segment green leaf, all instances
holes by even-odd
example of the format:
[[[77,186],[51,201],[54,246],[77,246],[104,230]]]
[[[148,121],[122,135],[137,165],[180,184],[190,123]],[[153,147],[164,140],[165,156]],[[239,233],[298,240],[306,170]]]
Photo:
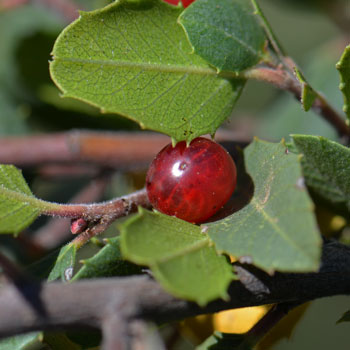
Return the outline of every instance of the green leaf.
[[[0,233],[18,233],[33,222],[40,213],[40,209],[34,205],[38,200],[34,196],[25,181],[20,170],[11,165],[0,165]]]
[[[269,108],[265,108],[259,113],[259,117],[264,120],[259,129],[258,136],[265,139],[275,140],[279,140],[283,137],[287,139],[290,134],[307,134],[318,135],[337,140],[338,136],[334,128],[326,121],[322,118],[312,109],[306,112],[302,109],[297,101],[289,95],[280,93],[279,98],[275,98]],[[320,91],[335,108],[340,109],[342,105],[342,99],[338,90],[333,88],[339,84],[339,75],[335,67],[334,63],[338,58],[337,46],[331,48],[327,45],[315,49],[305,57],[303,64],[303,71],[316,91]]]
[[[348,45],[345,49],[339,61],[336,66],[339,71],[341,80],[339,87],[343,94],[344,100],[344,104],[343,109],[344,111],[347,115],[348,119],[350,119],[350,45]]]
[[[44,340],[45,344],[49,345],[50,349],[55,350],[81,350],[82,348],[83,347],[73,342],[63,333],[45,333],[44,336]]]
[[[62,281],[69,281],[73,274],[73,268],[75,263],[77,247],[71,243],[62,247],[56,261],[54,266],[48,278],[48,281],[52,281],[61,278]]]
[[[65,334],[61,333],[51,333],[36,332],[12,337],[0,341],[0,350],[40,350],[48,348],[54,350],[80,350],[83,348],[77,344],[72,342]]]
[[[298,151],[303,154],[302,165],[306,183],[317,195],[333,204],[346,207],[349,212],[350,210],[350,150],[346,147],[322,137],[303,135],[292,135],[294,143]]]
[[[232,334],[226,333],[216,332],[208,338],[201,344],[195,350],[252,350],[253,348],[252,346],[246,345],[245,340],[245,334]]]
[[[319,268],[321,249],[321,240],[313,213],[313,205],[303,185],[303,179],[298,156],[287,151],[284,143],[275,144],[261,141],[257,139],[244,150],[247,173],[252,177],[255,187],[253,197],[248,205],[241,210],[222,220],[207,225],[209,234],[219,251],[223,251],[238,258],[245,257],[245,261],[250,261],[255,265],[270,272],[275,270],[288,272],[300,272],[315,271]]]
[[[160,0],[142,0],[138,1],[120,0],[100,10],[89,13],[81,12],[81,17],[63,31],[57,40],[53,50],[54,61],[50,65],[52,78],[63,92],[63,96],[77,98],[101,108],[103,112],[115,112],[136,121],[144,128],[151,129],[167,134],[176,140],[190,140],[200,135],[208,133],[213,134],[221,123],[228,117],[244,85],[244,81],[239,79],[229,80],[217,75],[216,71],[197,55],[192,54],[187,38],[177,19],[183,9],[166,4]]]
[[[149,266],[155,277],[163,287],[175,296],[195,301],[200,305],[204,305],[214,299],[227,296],[226,289],[233,278],[232,267],[224,256],[218,256],[209,238],[201,232],[199,227],[181,220],[156,212],[151,212],[139,207],[139,213],[125,222],[121,227],[121,248],[123,256],[133,262]]]
[[[72,280],[75,280],[85,278],[108,277],[111,276],[125,276],[140,273],[142,268],[129,262],[123,259],[120,250],[120,240],[119,236],[118,237],[106,239],[107,244],[96,254],[92,257],[88,259],[81,261],[83,263],[83,267],[76,273]]]
[[[34,333],[29,333],[22,335],[14,336],[0,341],[0,349],[3,350],[37,350],[42,349],[43,345],[42,343],[43,337],[43,333],[41,332],[32,332]]]
[[[220,71],[226,71],[239,72],[255,65],[263,58],[266,39],[264,31],[259,22],[258,17],[254,14],[254,10],[249,1],[245,0],[197,0],[180,15],[179,21],[183,26],[194,49],[194,52],[206,60]]]
[[[348,311],[344,313],[340,319],[336,322],[337,324],[345,322],[350,322],[350,311]]]
[[[295,72],[296,76],[300,83],[302,88],[301,99],[302,106],[305,111],[308,111],[312,106],[314,102],[317,97],[317,94],[311,86],[309,85],[301,71],[296,67],[295,68]]]

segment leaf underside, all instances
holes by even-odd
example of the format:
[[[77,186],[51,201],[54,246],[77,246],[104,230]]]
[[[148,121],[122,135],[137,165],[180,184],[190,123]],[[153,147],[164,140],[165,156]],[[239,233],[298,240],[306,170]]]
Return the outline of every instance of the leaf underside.
[[[299,153],[303,154],[302,163],[306,184],[315,193],[327,201],[345,208],[350,212],[350,180],[349,176],[350,170],[350,150],[346,147],[335,142],[322,137],[306,135],[293,135],[293,141]]]
[[[203,305],[214,299],[227,296],[227,287],[234,277],[231,266],[224,256],[218,256],[208,237],[200,232],[199,227],[175,218],[156,212],[150,212],[140,208],[138,214],[122,225],[121,230],[121,247],[123,256],[130,261],[150,267],[155,277],[165,289],[176,296],[191,300]]]
[[[103,9],[88,13],[82,12],[80,18],[64,30],[57,40],[52,53],[54,58],[50,65],[51,76],[66,97],[74,97],[99,107],[105,112],[114,112],[137,121],[142,127],[162,132],[177,140],[189,140],[206,133],[214,134],[219,125],[228,117],[244,85],[244,81],[239,79],[229,80],[220,76],[200,57],[191,53],[191,47],[183,30],[177,21],[181,8],[168,5],[160,0],[144,0],[136,1],[120,0]]]
[[[96,254],[90,258],[82,261],[83,266],[81,268],[74,276],[72,279],[73,280],[88,278],[106,277],[115,276],[124,276],[136,274],[141,272],[141,268],[123,259],[120,250],[120,238],[118,237],[106,239],[106,245]]]
[[[75,264],[77,248],[74,244],[68,244],[62,247],[57,258],[54,266],[48,277],[48,281],[53,281],[57,279],[61,279],[63,281],[69,281],[73,274],[73,269]]]
[[[202,57],[220,71],[240,72],[258,63],[263,58],[266,39],[265,33],[259,22],[258,17],[254,14],[254,10],[249,1],[243,0],[197,0],[180,15],[179,22],[184,28],[193,47],[195,53]]]
[[[25,181],[20,170],[11,165],[0,165],[0,233],[17,233],[19,232],[28,226],[36,219],[40,212],[40,210],[34,206],[31,205],[31,200],[35,198]]]
[[[238,258],[245,257],[245,261],[249,261],[253,264],[269,272],[276,270],[281,271],[299,272],[316,271],[319,265],[321,250],[321,242],[313,212],[313,205],[303,185],[303,180],[298,156],[287,151],[284,143],[276,144],[256,140],[244,150],[247,171],[252,178],[255,186],[253,198],[250,203],[241,210],[222,220],[208,224],[208,233],[216,245],[217,249],[225,252]]]

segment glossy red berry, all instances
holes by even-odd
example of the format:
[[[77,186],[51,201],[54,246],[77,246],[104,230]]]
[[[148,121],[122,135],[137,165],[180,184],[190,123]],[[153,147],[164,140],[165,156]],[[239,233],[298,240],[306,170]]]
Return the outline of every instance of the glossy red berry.
[[[185,8],[189,6],[193,1],[194,3],[194,0],[182,0],[183,7]]]
[[[174,147],[170,144],[161,150],[151,164],[147,174],[146,183],[146,187],[149,199],[154,208],[165,214],[172,215],[184,220],[194,223],[199,223],[205,221],[219,210],[228,200],[231,196],[236,186],[236,167],[231,157],[224,148],[217,143],[205,138],[200,137],[193,140],[187,148],[185,141],[179,143]]]

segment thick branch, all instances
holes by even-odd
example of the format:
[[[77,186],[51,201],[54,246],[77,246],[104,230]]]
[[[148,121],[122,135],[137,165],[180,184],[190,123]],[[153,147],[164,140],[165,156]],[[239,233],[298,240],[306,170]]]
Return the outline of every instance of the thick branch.
[[[61,133],[31,136],[13,137],[0,138],[0,164],[13,164],[21,168],[45,165],[52,163],[57,164],[92,164],[106,167],[122,169],[145,169],[156,155],[164,146],[170,142],[170,138],[164,135],[148,132],[99,132],[81,131],[77,130],[68,132]],[[218,131],[216,135],[216,140],[221,141],[230,141],[234,140],[237,142],[247,141],[246,137],[230,132]]]
[[[51,163],[71,163],[75,164],[80,163],[90,163],[115,168],[131,168],[136,166],[143,167],[147,166],[158,151],[171,141],[168,136],[146,133],[120,133],[77,131],[69,132],[33,136],[13,137],[9,137],[0,139],[0,163],[5,164],[13,164],[20,167],[35,166]]]
[[[33,295],[40,304],[41,310],[40,314],[22,296],[18,289],[12,285],[3,287],[0,291],[0,308],[2,316],[0,320],[0,337],[41,329],[70,329],[77,326],[88,328],[102,328],[112,313],[118,316],[118,321],[148,320],[156,322],[163,322],[181,319],[199,314],[210,313],[226,309],[274,303],[291,302],[302,302],[323,297],[350,293],[350,248],[334,242],[324,244],[321,269],[318,273],[298,274],[287,274],[277,273],[271,276],[249,265],[239,265],[235,266],[241,281],[234,281],[229,288],[230,301],[217,300],[202,308],[193,303],[177,299],[165,292],[156,282],[145,276],[91,280],[65,284],[59,283],[51,283],[33,284],[31,288]],[[120,324],[122,333],[126,324]]]

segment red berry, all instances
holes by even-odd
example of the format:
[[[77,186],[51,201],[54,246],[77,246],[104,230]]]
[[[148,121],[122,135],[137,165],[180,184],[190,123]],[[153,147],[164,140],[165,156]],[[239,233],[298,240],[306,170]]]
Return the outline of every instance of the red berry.
[[[194,0],[181,0],[182,3],[184,8],[188,7],[193,1],[194,3]],[[178,4],[180,0],[163,0],[166,2],[170,4],[177,5],[178,5]]]
[[[189,6],[193,1],[194,3],[194,0],[182,0],[183,7],[185,8]]]
[[[236,167],[231,157],[223,147],[216,143],[206,138],[199,137],[193,140],[187,148],[185,141],[180,142],[174,147],[170,144],[161,150],[151,164],[147,174],[146,183],[146,187],[149,199],[154,208],[165,214],[172,215],[184,220],[194,223],[199,223],[204,221],[217,212],[228,200],[231,196],[236,186]]]

